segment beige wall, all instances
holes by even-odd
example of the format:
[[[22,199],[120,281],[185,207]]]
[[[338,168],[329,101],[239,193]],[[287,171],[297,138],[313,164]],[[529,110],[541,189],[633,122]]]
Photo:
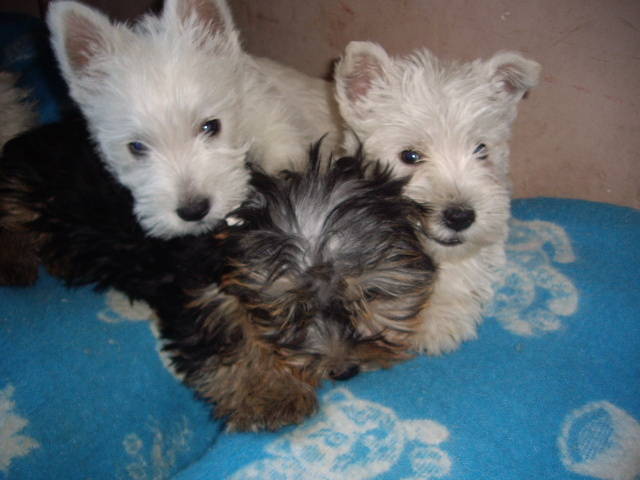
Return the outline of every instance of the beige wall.
[[[521,105],[512,143],[512,173],[516,197],[551,196],[581,198],[640,207],[640,0],[231,0],[232,9],[249,51],[279,60],[314,75],[326,74],[331,59],[338,57],[349,40],[375,40],[395,55],[405,53],[415,48],[426,46],[440,56],[467,60],[503,49],[519,50],[544,65],[542,82]],[[151,4],[152,0],[88,0],[120,19],[137,15]],[[25,0],[0,0],[0,6],[25,5]]]
[[[249,52],[272,57],[315,75],[324,74],[331,59],[337,56],[349,40],[375,40],[395,55],[405,53],[417,47],[428,47],[440,56],[467,60],[503,49],[519,50],[544,65],[542,82],[521,105],[512,143],[512,173],[516,197],[551,196],[581,198],[640,207],[640,0],[273,0],[234,0],[231,5]]]

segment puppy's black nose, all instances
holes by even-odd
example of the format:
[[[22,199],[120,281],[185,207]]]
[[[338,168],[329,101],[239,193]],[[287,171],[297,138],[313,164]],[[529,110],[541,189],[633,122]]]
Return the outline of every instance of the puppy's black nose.
[[[332,379],[340,381],[348,380],[356,375],[360,372],[360,367],[356,364],[349,364],[343,367],[337,367],[333,369],[329,372],[329,375]]]
[[[449,228],[455,231],[461,231],[466,229],[474,223],[475,219],[475,213],[473,209],[458,206],[454,206],[446,209],[443,213],[443,223]]]
[[[182,219],[186,221],[191,222],[198,221],[205,217],[210,210],[210,203],[209,199],[205,198],[202,198],[191,201],[186,205],[179,207],[176,211],[177,215]]]

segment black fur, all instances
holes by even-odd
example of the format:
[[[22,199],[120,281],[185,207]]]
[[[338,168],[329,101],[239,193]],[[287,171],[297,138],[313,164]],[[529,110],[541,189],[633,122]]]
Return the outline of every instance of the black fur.
[[[393,179],[389,171],[365,162],[361,155],[338,159],[323,174],[316,144],[310,153],[310,166],[306,172],[284,172],[278,176],[270,176],[254,169],[251,183],[253,190],[251,197],[232,215],[240,224],[228,230],[223,250],[226,261],[219,289],[221,293],[236,298],[257,325],[264,328],[263,339],[290,354],[322,358],[326,354],[309,340],[309,328],[326,329],[325,335],[336,334],[347,345],[377,341],[392,347],[392,343],[377,334],[366,338],[358,328],[354,304],[362,300],[371,303],[404,298],[408,304],[406,312],[399,313],[393,318],[400,326],[407,321],[406,331],[412,331],[411,323],[425,298],[411,298],[417,286],[431,285],[436,267],[421,248],[419,220],[429,209],[402,195],[407,179]],[[225,299],[218,296],[206,306],[182,311],[189,318],[164,325],[164,337],[172,340],[167,345],[178,371],[188,376],[200,371],[212,356],[212,345],[217,356],[232,356],[243,336],[240,326],[221,317],[218,322],[210,322]],[[363,277],[376,276],[363,291],[364,299],[346,296],[346,279]],[[321,226],[316,238],[305,233],[303,225],[310,217]],[[289,283],[286,291],[270,290],[274,283],[285,277]],[[265,309],[264,305],[281,307],[279,316]],[[386,279],[384,269],[392,265],[393,271]],[[198,325],[194,328],[184,328],[195,319]],[[332,377],[338,379],[343,372],[340,368]],[[392,274],[401,274],[403,281],[398,281]]]
[[[373,272],[384,262],[402,262],[404,254],[422,251],[416,229],[419,218],[427,213],[427,208],[402,195],[407,179],[393,179],[389,171],[381,169],[377,164],[366,164],[361,156],[340,158],[323,174],[318,156],[319,143],[311,151],[309,169],[304,173],[286,172],[279,178],[257,173],[253,177],[254,194],[235,214],[245,226],[235,231],[226,252],[229,262],[251,266],[251,271],[264,271],[269,283],[285,276],[292,278],[296,288],[313,293],[309,302],[297,302],[292,317],[281,320],[291,322],[294,328],[278,330],[271,342],[299,350],[304,343],[301,339],[310,321],[338,322],[344,339],[359,336],[350,320],[351,314],[343,296],[343,278]],[[225,289],[226,293],[239,297],[247,305],[276,302],[263,289],[246,287],[246,281]],[[363,294],[370,298],[378,298],[390,293],[400,296],[408,285],[400,283],[382,285],[375,283]],[[435,268],[429,257],[425,254],[417,256],[407,269],[417,275],[423,275],[425,285]],[[304,222],[319,224],[319,231],[316,238],[304,231]],[[265,316],[265,322],[274,322],[257,308],[253,313],[258,318]]]
[[[9,198],[27,206],[37,215],[37,219],[26,226],[31,232],[44,235],[45,240],[40,247],[40,255],[45,265],[62,264],[54,270],[69,286],[93,284],[100,290],[112,287],[122,291],[134,300],[145,300],[157,308],[173,310],[185,301],[184,289],[205,285],[217,279],[220,260],[213,235],[209,234],[162,240],[146,236],[133,214],[133,202],[130,192],[116,181],[107,170],[93,146],[82,118],[75,116],[63,121],[39,127],[10,141],[5,147],[0,164],[0,199]],[[7,212],[3,212],[0,200],[0,223]],[[15,188],[15,181],[27,188]],[[6,182],[10,177],[14,182]]]
[[[231,227],[223,222],[211,233],[164,240],[146,236],[135,219],[131,194],[110,175],[95,150],[81,117],[36,129],[8,143],[0,161],[0,225],[16,225],[23,216],[27,221],[18,227],[38,237],[38,253],[43,263],[70,285],[94,284],[97,289],[116,288],[134,299],[147,301],[159,317],[159,329],[175,367],[200,396],[218,405],[219,415],[228,417],[233,427],[243,429],[274,428],[303,419],[315,409],[314,387],[324,378],[345,379],[358,372],[360,365],[375,369],[408,358],[407,343],[431,289],[435,267],[421,247],[420,219],[428,210],[402,195],[406,180],[393,180],[389,172],[365,163],[361,155],[338,160],[324,170],[318,157],[319,143],[311,151],[309,168],[305,173],[286,172],[274,177],[253,169],[250,198],[231,215],[238,223]]]
[[[197,291],[189,308],[182,310],[182,318],[161,319],[160,330],[174,367],[200,396],[217,404],[216,413],[227,418],[232,429],[272,429],[301,421],[316,410],[315,388],[323,379],[346,380],[360,371],[386,367],[410,357],[409,340],[419,328],[435,276],[435,266],[422,249],[420,221],[429,210],[402,195],[406,180],[393,180],[389,172],[365,163],[361,156],[339,159],[324,172],[319,161],[317,145],[311,152],[309,169],[305,173],[288,172],[276,177],[253,172],[251,197],[232,215],[239,224],[228,231],[221,247],[226,261],[219,284]]]

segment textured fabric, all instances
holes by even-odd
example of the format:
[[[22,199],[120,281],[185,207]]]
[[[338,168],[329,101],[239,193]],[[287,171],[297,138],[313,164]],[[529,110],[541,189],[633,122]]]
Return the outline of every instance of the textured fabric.
[[[344,383],[325,384],[321,390],[322,410],[304,424],[275,433],[223,434],[221,423],[210,420],[208,409],[174,379],[162,365],[144,306],[129,304],[112,291],[103,296],[86,289],[69,290],[44,273],[36,288],[1,288],[0,298],[0,478],[83,478],[276,479],[426,479],[430,478],[545,479],[575,478],[634,479],[640,474],[640,296],[640,212],[604,204],[554,199],[515,200],[505,281],[479,330],[479,339],[464,344],[457,352],[437,358],[420,357],[385,371],[362,374]]]

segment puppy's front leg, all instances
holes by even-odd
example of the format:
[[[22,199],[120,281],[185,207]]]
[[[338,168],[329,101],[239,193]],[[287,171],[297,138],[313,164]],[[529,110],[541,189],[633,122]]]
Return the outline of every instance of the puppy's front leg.
[[[315,388],[319,380],[302,369],[292,368],[270,346],[246,339],[240,349],[234,352],[232,356],[219,359],[199,372],[193,384],[202,396],[215,402],[215,416],[227,419],[229,431],[242,431],[275,430],[287,425],[299,423],[316,411],[317,403]]]
[[[38,276],[38,268],[40,261],[37,249],[37,236],[27,231],[15,232],[0,228],[0,285],[5,286],[29,286],[36,283]]]

